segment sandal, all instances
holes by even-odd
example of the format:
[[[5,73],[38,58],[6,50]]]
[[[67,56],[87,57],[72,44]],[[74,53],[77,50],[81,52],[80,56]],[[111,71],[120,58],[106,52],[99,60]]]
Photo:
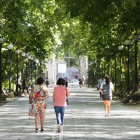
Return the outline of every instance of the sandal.
[[[62,128],[60,126],[58,129],[58,132],[61,132],[62,130]]]
[[[58,132],[61,132],[61,129],[59,125],[58,130]]]
[[[36,128],[35,131],[37,133],[39,133],[38,128]]]

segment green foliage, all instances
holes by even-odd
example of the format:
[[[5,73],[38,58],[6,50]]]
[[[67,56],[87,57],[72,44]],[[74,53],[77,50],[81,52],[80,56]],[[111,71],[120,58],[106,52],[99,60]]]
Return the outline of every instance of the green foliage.
[[[16,55],[14,52],[17,48],[31,55],[35,58],[38,58],[40,62],[43,62],[51,57],[52,54],[55,53],[57,59],[61,59],[69,54],[76,59],[71,59],[71,65],[77,66],[77,59],[81,56],[88,56],[89,64],[93,64],[89,70],[90,75],[97,73],[96,78],[97,80],[101,74],[97,71],[102,68],[102,65],[105,65],[106,71],[107,74],[107,64],[112,62],[114,66],[116,57],[117,57],[117,70],[119,73],[119,53],[118,46],[122,44],[125,45],[124,43],[126,39],[131,39],[134,33],[140,34],[140,4],[139,0],[129,0],[125,1],[115,0],[51,0],[7,0],[0,0],[0,33],[3,37],[5,41],[3,45],[2,56],[2,61],[3,77],[4,81],[7,81],[9,72],[9,53],[6,49],[10,42],[14,45],[14,48],[12,58],[13,65],[12,66],[12,76],[16,78]],[[126,67],[127,57],[127,47],[125,47],[123,51],[123,58],[125,63],[123,71],[126,78],[127,69]],[[19,66],[20,72],[24,68],[22,64],[23,59],[21,55],[19,55],[19,60],[21,64]],[[130,58],[135,58],[134,51],[134,47],[130,47]],[[133,68],[134,66],[134,60],[130,59],[130,67]],[[42,63],[42,67],[41,69],[46,66]],[[113,68],[112,73],[114,76],[114,67]],[[97,61],[98,66],[94,66]],[[134,70],[132,68],[131,74]],[[132,78],[134,77],[132,73]],[[110,70],[111,73],[111,67]]]

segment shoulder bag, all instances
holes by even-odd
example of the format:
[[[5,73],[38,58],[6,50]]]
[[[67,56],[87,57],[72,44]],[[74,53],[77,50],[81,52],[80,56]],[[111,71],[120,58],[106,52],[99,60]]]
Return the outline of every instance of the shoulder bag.
[[[68,106],[69,104],[69,103],[67,95],[67,89],[65,87],[66,91],[66,102]]]

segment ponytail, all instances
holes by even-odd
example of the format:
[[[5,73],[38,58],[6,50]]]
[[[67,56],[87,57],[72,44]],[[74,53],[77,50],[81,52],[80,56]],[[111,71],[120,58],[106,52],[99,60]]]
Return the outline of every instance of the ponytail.
[[[106,85],[109,85],[110,81],[110,77],[108,75],[107,77],[106,75],[105,80]]]

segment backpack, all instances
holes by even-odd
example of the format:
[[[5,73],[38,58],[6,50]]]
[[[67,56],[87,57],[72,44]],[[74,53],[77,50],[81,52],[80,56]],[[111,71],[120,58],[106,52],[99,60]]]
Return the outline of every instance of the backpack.
[[[46,84],[49,84],[49,80],[47,78],[46,80]]]
[[[109,85],[103,84],[102,93],[102,95],[109,95],[110,94]]]

